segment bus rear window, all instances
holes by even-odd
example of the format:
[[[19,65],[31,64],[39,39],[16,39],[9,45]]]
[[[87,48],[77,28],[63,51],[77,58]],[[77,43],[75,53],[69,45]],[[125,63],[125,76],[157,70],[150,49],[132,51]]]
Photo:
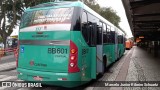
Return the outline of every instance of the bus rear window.
[[[21,23],[20,28],[22,28],[36,25],[51,24],[71,24],[71,21],[73,13],[73,7],[69,8],[63,8],[51,9],[41,10],[33,11],[25,12],[21,20]]]

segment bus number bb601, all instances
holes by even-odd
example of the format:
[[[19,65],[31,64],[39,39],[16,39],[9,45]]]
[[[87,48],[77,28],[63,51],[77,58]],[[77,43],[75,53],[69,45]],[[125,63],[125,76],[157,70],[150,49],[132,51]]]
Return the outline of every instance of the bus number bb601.
[[[48,48],[48,53],[51,54],[67,54],[67,49],[61,48]]]

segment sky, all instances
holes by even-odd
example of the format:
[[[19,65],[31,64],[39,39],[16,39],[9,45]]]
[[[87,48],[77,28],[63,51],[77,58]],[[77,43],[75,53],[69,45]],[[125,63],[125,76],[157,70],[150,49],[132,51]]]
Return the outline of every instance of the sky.
[[[120,16],[121,20],[120,24],[119,24],[122,29],[127,33],[127,37],[130,38],[128,37],[132,37],[132,35],[130,27],[128,23],[128,22],[125,12],[123,5],[121,1],[122,0],[97,0],[99,5],[102,7],[110,7],[117,12],[117,15]]]

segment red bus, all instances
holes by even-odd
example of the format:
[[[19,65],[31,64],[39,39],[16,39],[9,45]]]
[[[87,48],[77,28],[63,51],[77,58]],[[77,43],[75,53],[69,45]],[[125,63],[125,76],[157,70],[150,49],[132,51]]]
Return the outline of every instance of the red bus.
[[[131,49],[133,46],[133,41],[132,40],[128,40],[125,42],[126,46],[125,44],[126,48],[127,49]]]

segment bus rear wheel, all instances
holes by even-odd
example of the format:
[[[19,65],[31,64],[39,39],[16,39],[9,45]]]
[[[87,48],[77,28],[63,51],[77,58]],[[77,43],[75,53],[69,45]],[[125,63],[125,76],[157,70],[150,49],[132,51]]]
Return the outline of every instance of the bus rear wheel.
[[[107,71],[107,59],[105,55],[103,58],[103,61],[104,73]]]

